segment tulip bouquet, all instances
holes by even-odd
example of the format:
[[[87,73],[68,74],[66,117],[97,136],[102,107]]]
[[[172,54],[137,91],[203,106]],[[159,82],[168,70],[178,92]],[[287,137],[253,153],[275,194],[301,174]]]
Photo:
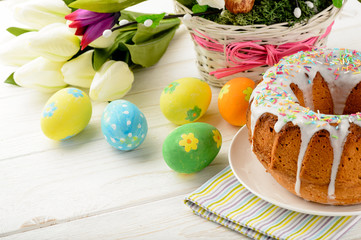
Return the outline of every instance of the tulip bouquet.
[[[27,26],[25,28],[11,27],[6,30],[16,37],[0,47],[0,63],[17,67],[14,73],[9,76],[6,83],[32,88],[47,92],[54,92],[69,85],[90,89],[89,94],[94,101],[109,101],[120,98],[126,94],[131,88],[134,77],[132,71],[135,67],[148,67],[154,65],[162,57],[174,35],[181,21],[176,17],[166,16],[166,14],[146,14],[127,11],[126,8],[146,0],[46,0],[23,0],[12,5],[15,20]]]

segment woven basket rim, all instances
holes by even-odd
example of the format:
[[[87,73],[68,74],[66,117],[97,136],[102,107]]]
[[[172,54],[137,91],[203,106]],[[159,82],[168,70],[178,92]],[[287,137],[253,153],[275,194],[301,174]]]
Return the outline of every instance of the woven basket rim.
[[[200,17],[197,16],[191,17],[196,19],[197,21],[205,23],[222,28],[227,28],[227,31],[234,31],[238,34],[242,33],[242,31],[245,31],[254,30],[255,33],[258,30],[264,30],[268,28],[271,29],[276,26],[281,27],[285,29],[295,29],[307,26],[307,25],[311,24],[313,19],[317,19],[318,17],[326,12],[331,11],[337,11],[341,9],[336,8],[332,3],[331,5],[314,15],[310,18],[304,21],[297,23],[296,22],[293,26],[289,26],[289,23],[287,22],[276,23],[268,25],[263,24],[243,25],[229,25],[217,23],[213,21]],[[175,4],[179,5],[186,10],[187,13],[193,13],[191,10],[176,0],[174,0]],[[343,7],[347,1],[348,0],[344,0]],[[248,29],[242,30],[243,27]],[[208,30],[213,31],[212,29],[207,30],[210,31]]]
[[[260,45],[281,45],[286,43],[303,41],[317,36],[314,46],[324,46],[328,36],[326,33],[333,23],[336,17],[342,9],[336,8],[332,4],[309,18],[299,23],[290,26],[288,22],[278,23],[267,25],[262,24],[254,25],[230,25],[220,24],[204,18],[195,16],[188,20],[183,22],[192,37],[196,54],[196,63],[200,74],[204,80],[213,86],[222,87],[227,81],[236,77],[246,77],[255,80],[259,80],[260,76],[270,67],[267,64],[253,67],[247,70],[237,72],[237,69],[232,70],[228,73],[222,74],[217,77],[210,73],[216,70],[237,67],[236,63],[227,62],[225,48],[230,44],[237,42],[256,42]],[[199,39],[203,39],[209,42],[214,42],[218,44],[219,49],[215,51],[199,45],[195,38]],[[176,13],[192,13],[192,11],[177,1],[173,0]],[[223,51],[220,51],[220,45],[223,45]],[[344,6],[347,0],[344,0]]]

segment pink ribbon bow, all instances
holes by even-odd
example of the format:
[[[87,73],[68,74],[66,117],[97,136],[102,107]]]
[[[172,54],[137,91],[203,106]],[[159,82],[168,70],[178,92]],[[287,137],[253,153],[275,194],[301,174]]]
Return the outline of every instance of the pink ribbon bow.
[[[262,40],[232,43],[228,44],[224,50],[224,46],[213,39],[195,30],[199,35],[203,36],[203,38],[193,34],[192,37],[198,44],[209,51],[224,52],[225,54],[227,63],[233,67],[222,68],[209,73],[218,79],[251,69],[257,67],[267,65],[271,66],[279,62],[283,57],[291,55],[301,51],[308,51],[313,48],[316,41],[325,37],[330,33],[333,23],[332,23],[321,37],[312,37],[306,40],[278,45],[261,45],[256,43]]]

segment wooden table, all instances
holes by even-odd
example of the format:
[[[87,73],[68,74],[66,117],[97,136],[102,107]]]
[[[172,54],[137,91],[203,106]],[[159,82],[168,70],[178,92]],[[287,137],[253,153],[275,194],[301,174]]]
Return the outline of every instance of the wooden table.
[[[100,129],[100,118],[107,103],[93,103],[93,113],[90,123],[85,130],[78,135],[64,142],[56,142],[46,138],[40,130],[40,113],[50,94],[43,94],[31,89],[22,88],[0,83],[0,237],[7,239],[189,239],[246,239],[244,236],[194,215],[183,203],[184,197],[228,165],[227,151],[233,137],[239,128],[231,126],[221,118],[217,106],[218,88],[212,88],[213,96],[211,104],[205,116],[199,120],[216,126],[221,132],[223,137],[223,145],[219,154],[210,166],[197,174],[187,175],[178,174],[167,167],[163,159],[161,151],[163,141],[176,126],[168,121],[161,113],[159,105],[159,97],[164,87],[174,80],[184,77],[199,77],[195,62],[195,55],[190,37],[182,25],[178,30],[166,53],[159,63],[152,67],[136,71],[133,88],[125,98],[138,106],[147,118],[149,129],[145,142],[135,151],[123,152],[115,150],[105,141]],[[355,0],[349,0],[344,12],[336,23],[327,43],[331,47],[345,47],[361,50],[361,5]],[[173,3],[169,0],[150,0],[132,9],[144,12],[173,12]],[[6,6],[9,0],[0,2],[1,36],[2,42],[9,38],[3,29],[12,25],[11,15]],[[344,235],[343,239],[361,239],[361,222]],[[1,66],[0,77],[2,83],[11,72],[11,68]]]

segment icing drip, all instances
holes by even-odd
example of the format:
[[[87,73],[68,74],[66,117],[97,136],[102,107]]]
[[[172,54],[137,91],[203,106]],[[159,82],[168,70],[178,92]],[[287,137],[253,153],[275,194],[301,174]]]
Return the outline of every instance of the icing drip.
[[[304,156],[311,138],[317,132],[324,129],[330,133],[330,142],[333,149],[333,163],[331,172],[330,183],[328,187],[328,196],[331,201],[335,196],[335,183],[342,153],[344,144],[349,133],[349,117],[356,125],[361,126],[361,113],[357,113],[350,115],[329,115],[318,113],[313,110],[312,87],[312,82],[318,71],[322,75],[330,90],[331,96],[333,96],[334,110],[335,114],[342,114],[348,96],[351,91],[361,80],[361,53],[356,51],[341,49],[316,49],[309,52],[301,52],[283,59],[276,65],[268,70],[263,77],[264,79],[254,90],[251,97],[252,102],[251,107],[251,131],[253,135],[255,126],[262,113],[270,113],[278,117],[278,119],[274,127],[275,132],[278,134],[287,122],[291,122],[295,125],[299,126],[301,133],[301,145],[297,165],[297,173],[295,187],[295,191],[299,196],[301,184],[300,175]],[[300,106],[297,99],[290,86],[291,83],[295,83],[303,93],[306,108]]]
[[[331,171],[330,183],[328,187],[328,196],[329,200],[334,200],[335,198],[335,183],[339,165],[340,163],[343,150],[344,144],[349,133],[349,129],[348,131],[350,125],[347,119],[344,119],[340,125],[338,132],[339,133],[337,138],[333,137],[329,138],[331,139],[331,145],[333,149],[333,163]],[[335,130],[333,130],[333,136],[336,136]]]
[[[301,184],[300,175],[301,170],[303,161],[308,145],[308,144],[310,141],[315,132],[314,133],[315,130],[311,128],[308,128],[304,126],[302,126],[301,128],[300,126],[301,134],[301,144],[297,162],[297,172],[295,186],[295,191],[298,196],[301,196],[300,191]],[[319,129],[316,130],[319,131]]]

